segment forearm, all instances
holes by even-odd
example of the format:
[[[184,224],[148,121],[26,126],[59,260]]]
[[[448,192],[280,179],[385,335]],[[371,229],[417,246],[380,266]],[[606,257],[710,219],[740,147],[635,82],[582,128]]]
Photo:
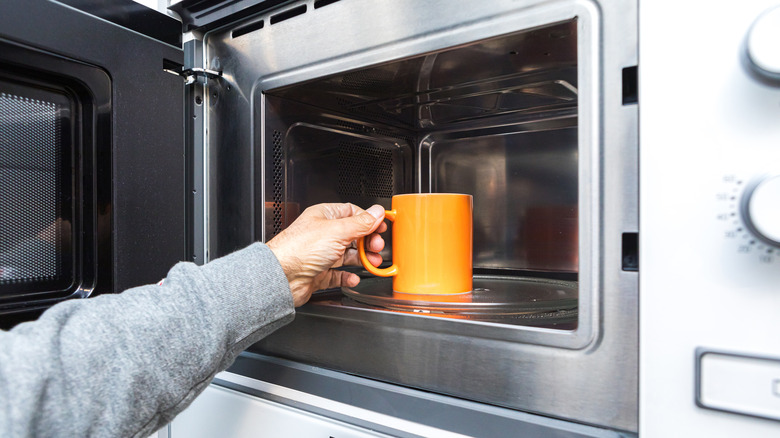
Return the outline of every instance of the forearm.
[[[109,295],[87,300],[75,300],[53,307],[36,322],[21,325],[10,332],[0,332],[0,435],[83,436],[144,436],[169,421],[203,390],[216,373],[226,368],[244,348],[291,320],[295,311],[284,273],[271,252],[262,244],[255,245],[201,267],[186,263],[179,264],[171,270],[163,285],[150,285],[129,290],[119,295]]]

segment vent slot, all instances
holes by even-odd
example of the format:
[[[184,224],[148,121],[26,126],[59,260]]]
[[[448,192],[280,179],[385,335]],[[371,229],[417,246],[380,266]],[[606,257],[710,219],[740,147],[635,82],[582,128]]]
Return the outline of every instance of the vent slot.
[[[623,105],[638,103],[638,67],[636,66],[624,68],[622,71],[622,101]]]
[[[270,24],[273,25],[289,19],[302,14],[306,13],[307,9],[306,4],[293,8],[278,14],[272,16],[270,20]]]
[[[249,24],[241,27],[231,32],[231,38],[237,38],[241,36],[255,31],[264,28],[264,21],[260,19],[260,21]]]
[[[622,233],[622,270],[627,271],[639,271],[639,246],[638,233]]]
[[[316,0],[314,3],[314,8],[317,9],[337,2],[341,0]]]

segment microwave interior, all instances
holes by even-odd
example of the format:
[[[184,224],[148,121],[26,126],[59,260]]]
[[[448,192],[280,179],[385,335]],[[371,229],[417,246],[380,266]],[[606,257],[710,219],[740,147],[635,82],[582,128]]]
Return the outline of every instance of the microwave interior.
[[[254,190],[254,237],[268,241],[290,224],[307,207],[322,202],[349,202],[364,208],[377,203],[390,210],[393,195],[408,193],[463,193],[473,195],[473,245],[474,291],[463,296],[423,296],[399,298],[393,295],[392,279],[375,277],[356,267],[363,280],[356,288],[316,293],[308,308],[354,308],[441,318],[568,330],[578,328],[581,172],[578,106],[578,29],[576,18],[315,78],[253,94],[256,175],[264,175]],[[236,214],[225,214],[213,223],[231,223],[234,227],[212,226],[212,257],[239,247],[235,233]],[[220,205],[230,207],[229,197],[237,185],[224,182],[236,173],[219,171],[216,191]],[[210,97],[216,106],[231,92],[225,84]],[[382,259],[392,261],[392,227],[391,223]],[[244,31],[234,29],[229,37],[238,49]]]

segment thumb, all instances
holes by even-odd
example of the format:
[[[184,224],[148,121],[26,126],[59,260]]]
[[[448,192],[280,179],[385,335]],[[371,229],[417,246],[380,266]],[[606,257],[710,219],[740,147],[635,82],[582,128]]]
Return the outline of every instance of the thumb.
[[[365,236],[377,229],[384,219],[385,215],[384,208],[378,204],[373,206],[357,215],[340,219],[338,220],[344,225],[344,232],[349,235],[345,236],[349,240],[353,240],[359,237]]]

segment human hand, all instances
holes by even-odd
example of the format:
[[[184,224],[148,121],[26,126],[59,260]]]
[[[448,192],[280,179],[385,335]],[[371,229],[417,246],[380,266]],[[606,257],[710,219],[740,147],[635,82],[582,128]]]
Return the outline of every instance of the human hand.
[[[385,209],[377,204],[366,210],[351,204],[318,204],[308,208],[288,227],[272,239],[267,244],[279,261],[288,279],[293,296],[295,308],[307,303],[313,291],[343,286],[354,287],[360,282],[358,275],[334,269],[344,265],[360,265],[357,249],[353,246],[358,237],[369,236],[365,238],[368,259],[375,267],[382,263],[382,257],[378,254],[384,247],[384,241],[378,233],[384,232],[388,226],[383,222]]]

